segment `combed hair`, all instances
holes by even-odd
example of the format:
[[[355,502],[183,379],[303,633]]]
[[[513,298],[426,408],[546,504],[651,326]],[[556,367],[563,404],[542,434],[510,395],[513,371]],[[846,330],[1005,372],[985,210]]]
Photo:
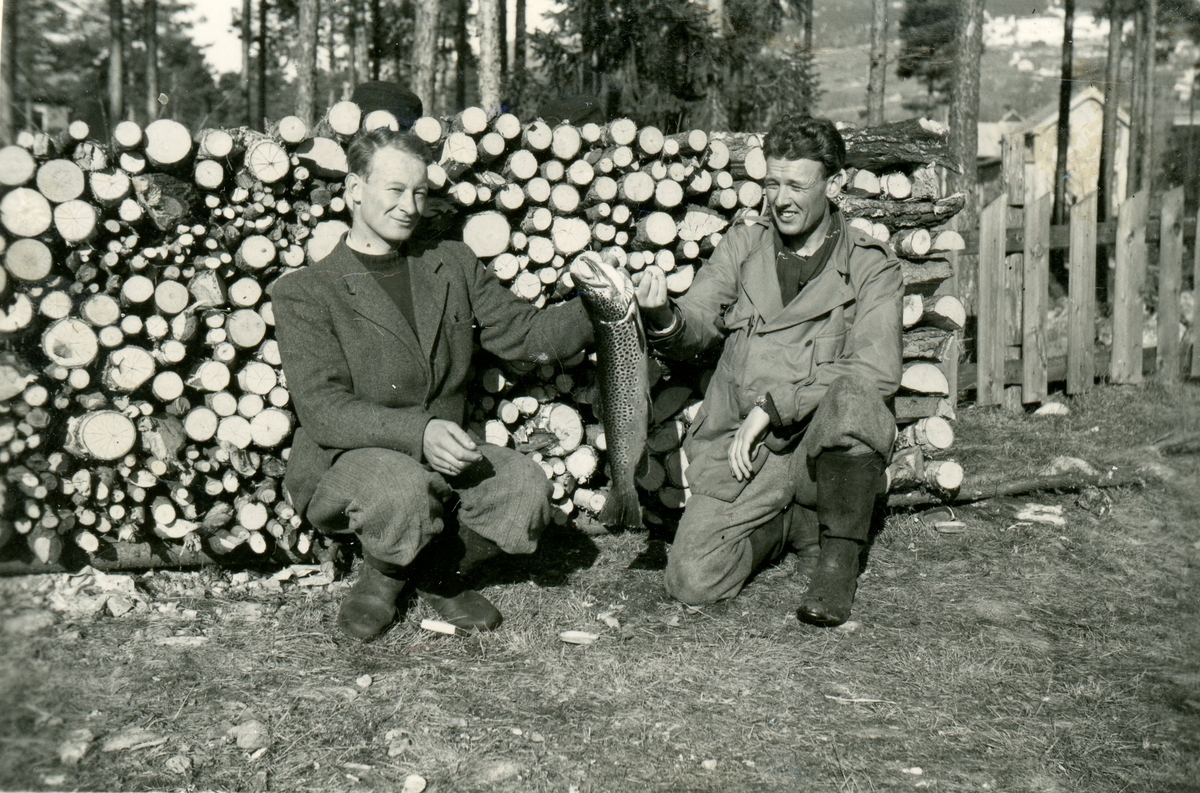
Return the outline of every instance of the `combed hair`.
[[[765,157],[787,160],[810,159],[821,163],[827,177],[841,170],[845,163],[846,149],[844,140],[833,122],[824,118],[814,118],[805,114],[793,114],[780,119],[773,124],[767,134],[764,146]]]
[[[376,152],[384,148],[392,148],[415,157],[427,166],[434,160],[426,143],[410,133],[395,131],[388,127],[381,127],[374,130],[357,134],[352,140],[347,149],[347,157],[349,172],[357,174],[365,179],[369,178],[371,163]]]

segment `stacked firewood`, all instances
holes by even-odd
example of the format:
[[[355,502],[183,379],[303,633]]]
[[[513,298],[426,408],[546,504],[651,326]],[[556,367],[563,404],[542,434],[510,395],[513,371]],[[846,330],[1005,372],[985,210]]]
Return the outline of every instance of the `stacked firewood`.
[[[79,121],[61,136],[23,135],[18,145],[0,149],[0,329],[4,338],[0,370],[0,543],[22,534],[38,561],[54,562],[65,548],[103,555],[115,544],[149,541],[208,554],[240,552],[302,556],[325,548],[294,511],[281,487],[294,421],[265,288],[279,275],[325,256],[348,226],[342,193],[346,142],[361,129],[396,123],[386,112],[363,116],[351,102],[341,102],[312,130],[298,117],[283,118],[266,135],[245,129],[190,132],[174,121],[117,125],[110,142],[95,142]],[[506,287],[539,307],[568,298],[573,288],[567,263],[582,250],[606,250],[631,271],[660,267],[673,294],[680,295],[731,224],[762,208],[765,163],[759,137],[694,131],[672,135],[622,119],[605,125],[551,126],[470,108],[450,119],[422,118],[412,130],[435,150],[426,233],[463,239]],[[962,246],[956,234],[935,231],[963,205],[961,197],[941,198],[935,167],[945,164],[945,134],[906,122],[885,128],[846,131],[854,170],[842,207],[857,225],[891,239],[906,258],[906,352],[910,418],[923,419],[901,433],[900,445],[933,453],[945,450],[951,388],[937,366],[954,353],[951,332],[963,322],[942,284],[951,273],[942,254]],[[597,415],[592,359],[583,353],[574,360],[539,366],[483,361],[469,428],[481,438],[532,454],[553,484],[557,520],[563,524],[598,512],[605,500],[604,433]],[[704,363],[652,362],[653,405],[649,461],[640,478],[650,522],[669,519],[687,501],[686,462],[679,447],[712,371]],[[908,482],[948,487],[922,459]]]

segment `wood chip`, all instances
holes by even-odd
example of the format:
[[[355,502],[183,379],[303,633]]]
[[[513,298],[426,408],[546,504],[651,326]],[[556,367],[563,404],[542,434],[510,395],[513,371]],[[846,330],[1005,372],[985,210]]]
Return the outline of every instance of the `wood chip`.
[[[560,640],[566,643],[581,645],[590,645],[599,639],[599,634],[590,633],[582,631],[564,631],[559,634]]]

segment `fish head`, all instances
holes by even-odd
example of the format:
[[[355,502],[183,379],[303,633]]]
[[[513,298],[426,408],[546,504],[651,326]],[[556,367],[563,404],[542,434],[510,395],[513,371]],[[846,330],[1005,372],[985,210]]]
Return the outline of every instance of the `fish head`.
[[[570,265],[570,272],[577,289],[590,313],[603,320],[614,321],[624,318],[631,310],[636,311],[636,288],[627,274],[612,257],[606,258],[597,253],[589,251],[579,255]]]

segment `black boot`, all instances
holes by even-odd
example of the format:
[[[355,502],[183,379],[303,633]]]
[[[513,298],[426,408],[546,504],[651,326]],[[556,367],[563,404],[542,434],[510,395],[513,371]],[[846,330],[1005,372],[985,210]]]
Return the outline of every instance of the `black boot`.
[[[484,561],[501,553],[498,546],[469,529],[460,528],[457,534],[435,539],[422,552],[418,560],[422,567],[416,584],[418,593],[439,615],[445,621],[467,630],[475,628],[481,631],[495,630],[502,623],[502,615],[494,605],[478,592],[469,588],[465,576],[477,568]]]
[[[790,510],[792,514],[788,543],[797,556],[796,573],[812,581],[821,552],[819,521],[815,510],[799,505],[793,505]]]
[[[375,639],[396,621],[398,615],[397,602],[406,582],[401,573],[402,569],[367,558],[361,566],[357,580],[341,604],[338,617],[338,626],[345,634],[365,642]]]
[[[786,508],[758,528],[749,536],[753,554],[753,569],[757,570],[763,566],[775,561],[783,555],[787,546],[789,528],[792,509]]]
[[[868,534],[876,497],[883,484],[884,460],[879,454],[856,455],[826,451],[814,458],[818,496],[818,516],[821,533],[821,552],[808,590],[797,612],[800,621],[820,626],[835,626],[844,623],[850,616],[856,589],[860,555]]]

